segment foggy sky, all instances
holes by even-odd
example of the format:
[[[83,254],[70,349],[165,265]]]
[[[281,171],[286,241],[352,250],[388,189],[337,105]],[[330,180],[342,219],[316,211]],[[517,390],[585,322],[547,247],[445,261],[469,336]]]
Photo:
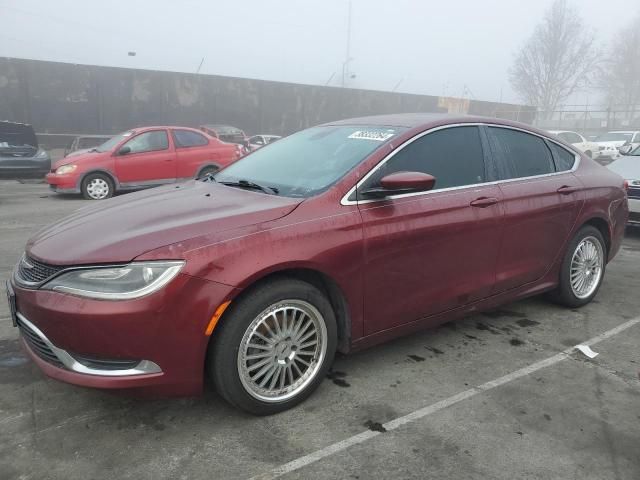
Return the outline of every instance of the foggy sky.
[[[204,56],[201,73],[324,85],[333,76],[330,85],[340,85],[346,52],[348,0],[108,0],[0,0],[0,56],[149,69],[195,72]],[[352,27],[350,71],[357,76],[346,86],[436,95],[464,96],[481,100],[519,101],[508,83],[507,73],[515,51],[531,33],[552,0],[352,0]],[[574,0],[586,24],[592,26],[603,44],[639,10],[638,0]],[[576,95],[573,101],[595,103],[599,96],[593,92]],[[128,51],[136,51],[136,56],[127,56]]]

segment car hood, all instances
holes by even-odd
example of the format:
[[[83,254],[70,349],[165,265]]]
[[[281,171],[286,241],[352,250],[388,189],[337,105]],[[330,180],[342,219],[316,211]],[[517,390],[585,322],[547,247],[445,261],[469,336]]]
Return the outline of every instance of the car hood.
[[[37,150],[39,146],[36,135],[31,125],[5,121],[0,121],[0,144],[8,143],[8,146],[21,147],[31,147]]]
[[[93,162],[96,158],[103,157],[107,157],[111,155],[110,151],[103,152],[99,152],[88,149],[90,150],[73,152],[65,157],[62,158],[53,163],[52,168],[55,169],[63,165],[69,164],[71,163],[80,165],[87,162]]]
[[[619,159],[607,165],[606,168],[607,168],[628,180],[640,180],[640,156],[624,156]]]
[[[185,183],[169,185],[122,196],[105,201],[100,201],[98,205],[84,208],[64,219],[43,229],[30,239],[27,245],[27,253],[36,259],[50,264],[63,265],[127,262],[148,251],[199,236],[266,222],[289,214],[303,200],[282,197],[197,181],[190,181]]]

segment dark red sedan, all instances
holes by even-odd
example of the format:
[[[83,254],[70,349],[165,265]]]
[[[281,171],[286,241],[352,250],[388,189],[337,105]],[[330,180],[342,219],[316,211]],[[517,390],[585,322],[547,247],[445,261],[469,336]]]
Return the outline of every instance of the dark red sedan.
[[[603,280],[606,266],[620,248],[628,212],[624,180],[552,136],[520,124],[488,118],[411,114],[345,120],[301,131],[248,155],[205,181],[192,181],[133,194],[83,209],[31,238],[8,286],[15,313],[14,318],[29,354],[47,375],[73,384],[104,388],[132,388],[177,395],[199,394],[207,371],[220,394],[232,404],[259,415],[285,410],[308,397],[324,378],[336,351],[348,352],[525,297],[549,291],[558,303],[575,308],[592,301]]]
[[[117,191],[124,191],[151,187],[186,179],[199,178],[209,173],[213,173],[235,161],[244,154],[240,146],[223,142],[195,129],[184,127],[165,127],[157,126],[138,128],[116,135],[100,145],[80,153],[71,155],[56,161],[46,179],[53,191],[60,193],[82,193],[86,199],[99,200],[109,198]]]

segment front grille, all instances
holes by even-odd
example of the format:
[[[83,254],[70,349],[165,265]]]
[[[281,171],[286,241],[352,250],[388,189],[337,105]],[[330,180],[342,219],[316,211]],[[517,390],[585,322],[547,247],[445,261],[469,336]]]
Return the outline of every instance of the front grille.
[[[62,266],[56,266],[43,263],[24,255],[20,261],[17,268],[18,280],[32,284],[39,284],[52,277],[66,267]]]
[[[629,222],[638,223],[640,223],[640,213],[638,212],[630,212],[629,215]]]
[[[65,368],[62,363],[51,349],[40,337],[37,333],[28,326],[18,317],[17,323],[23,337],[32,351],[39,357],[45,361],[59,368]]]
[[[140,362],[140,360],[112,359],[101,359],[83,356],[76,354],[72,354],[76,361],[89,368],[99,370],[126,370],[135,368]]]
[[[636,186],[632,187],[629,187],[627,193],[629,198],[640,199],[640,187],[634,187]]]

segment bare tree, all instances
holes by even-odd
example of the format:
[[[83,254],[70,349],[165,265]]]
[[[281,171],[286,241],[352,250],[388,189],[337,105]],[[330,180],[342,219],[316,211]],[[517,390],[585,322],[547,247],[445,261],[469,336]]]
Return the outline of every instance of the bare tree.
[[[599,85],[605,93],[608,105],[619,105],[629,112],[640,105],[640,14],[638,14],[625,29],[618,32],[609,50],[604,67],[599,76]]]
[[[556,0],[545,14],[544,18],[527,41],[516,55],[514,63],[509,73],[512,86],[521,97],[530,104],[538,107],[547,116],[573,94],[591,83],[600,54],[595,44],[594,36],[585,26],[576,11],[568,5],[566,0]]]

